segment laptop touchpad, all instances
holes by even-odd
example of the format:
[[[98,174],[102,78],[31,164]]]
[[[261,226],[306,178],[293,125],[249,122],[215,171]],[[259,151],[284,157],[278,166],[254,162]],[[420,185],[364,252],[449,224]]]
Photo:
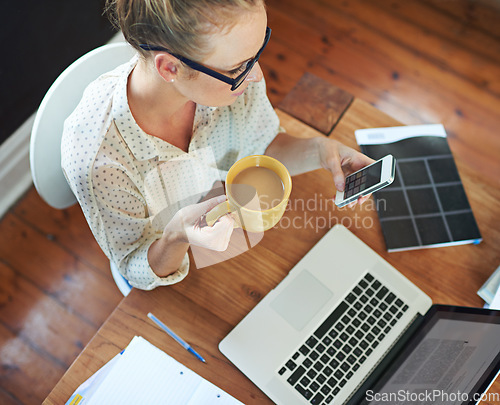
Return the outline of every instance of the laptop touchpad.
[[[292,326],[299,332],[309,321],[325,304],[333,296],[333,292],[316,279],[310,272],[304,270],[289,284],[285,288],[269,305],[283,318]]]

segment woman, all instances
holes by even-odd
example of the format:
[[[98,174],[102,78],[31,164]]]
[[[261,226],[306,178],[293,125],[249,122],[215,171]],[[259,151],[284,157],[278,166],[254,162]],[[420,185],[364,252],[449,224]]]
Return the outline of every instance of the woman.
[[[239,158],[252,154],[267,154],[283,162],[292,175],[322,167],[331,170],[336,188],[343,190],[344,178],[342,167],[356,170],[371,162],[369,158],[333,140],[321,139],[296,139],[281,132],[278,119],[267,97],[262,72],[257,61],[270,36],[264,2],[260,0],[109,0],[109,8],[127,40],[138,52],[138,57],[102,76],[88,87],[79,105],[66,122],[63,138],[63,169],[100,246],[132,286],[147,289],[178,282],[186,276],[189,266],[187,251],[191,245],[221,251],[227,248],[233,229],[232,216],[224,216],[212,227],[198,227],[200,217],[225,198],[217,197],[199,203],[225,177],[230,166]]]

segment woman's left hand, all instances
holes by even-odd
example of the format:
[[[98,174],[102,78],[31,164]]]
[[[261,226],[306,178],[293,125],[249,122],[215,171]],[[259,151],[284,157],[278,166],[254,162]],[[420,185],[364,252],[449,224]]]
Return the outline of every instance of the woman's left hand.
[[[374,160],[359,152],[335,140],[327,138],[321,138],[318,144],[321,166],[332,173],[335,186],[338,191],[343,191],[345,184],[345,177],[350,174],[374,162]],[[369,195],[358,198],[357,202],[361,204],[371,196]],[[356,204],[352,203],[349,206]]]

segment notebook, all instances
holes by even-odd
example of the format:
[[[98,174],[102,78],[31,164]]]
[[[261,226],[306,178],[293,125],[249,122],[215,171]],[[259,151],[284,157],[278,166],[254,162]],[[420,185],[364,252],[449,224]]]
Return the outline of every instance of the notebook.
[[[445,128],[441,124],[419,125],[355,130],[356,139],[362,152],[376,160],[388,154],[392,154],[396,160],[396,179],[390,186],[374,193],[374,200],[388,252],[473,243],[477,244],[481,242],[482,238],[457,169],[454,158],[448,143]]]
[[[243,405],[243,404],[210,382],[183,365],[155,346],[141,336],[135,336],[126,348],[107,363],[96,373],[79,387],[68,401],[66,405],[94,405],[109,404],[132,405],[142,404],[155,405],[203,405],[207,404],[216,405]]]
[[[500,311],[433,305],[430,298],[347,229],[341,225],[336,225],[300,260],[283,280],[253,308],[250,312],[219,344],[220,351],[270,398],[276,403],[286,405],[302,404],[387,403],[382,395],[400,392],[408,397],[408,402],[400,397],[389,403],[412,403],[413,395],[434,391],[444,394],[460,392],[470,395],[484,392],[500,369]]]

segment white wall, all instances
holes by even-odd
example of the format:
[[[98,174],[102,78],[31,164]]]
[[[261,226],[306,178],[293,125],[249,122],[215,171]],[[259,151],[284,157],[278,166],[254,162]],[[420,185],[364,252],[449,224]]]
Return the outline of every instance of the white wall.
[[[2,217],[10,208],[25,192],[31,186],[32,181],[29,164],[29,140],[35,116],[34,113],[19,129],[0,145],[0,217]]]
[[[31,131],[36,113],[33,113],[33,115],[5,141],[0,146],[0,218],[20,199],[33,183],[30,171],[29,158],[29,144]],[[122,35],[119,33],[108,42],[112,43],[124,40]]]

